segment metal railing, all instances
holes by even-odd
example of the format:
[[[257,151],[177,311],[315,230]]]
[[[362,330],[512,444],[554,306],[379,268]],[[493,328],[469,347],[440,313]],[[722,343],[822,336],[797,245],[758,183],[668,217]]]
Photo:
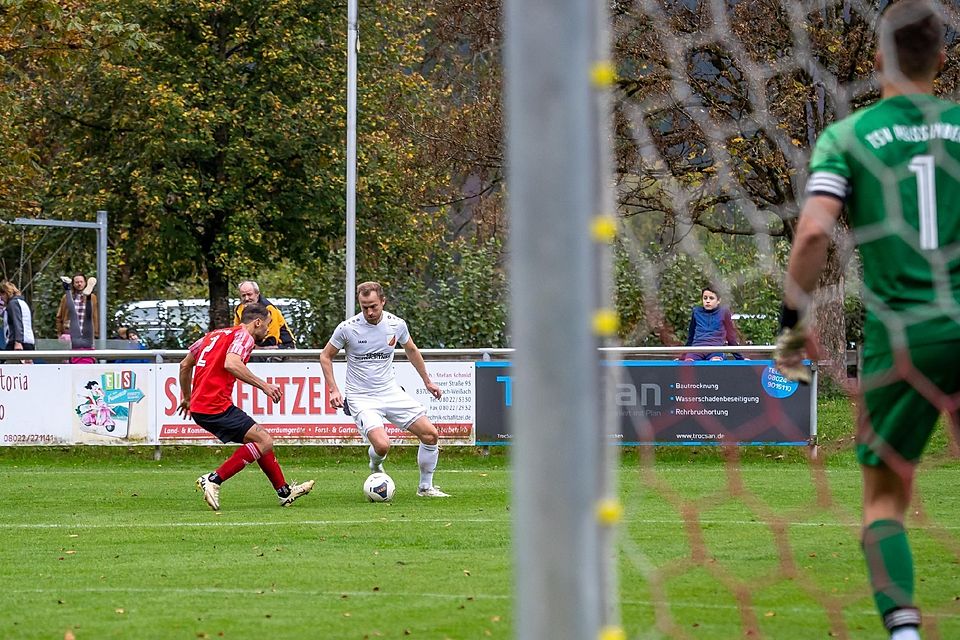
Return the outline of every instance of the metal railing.
[[[0,361],[30,358],[42,360],[54,359],[61,360],[77,357],[92,357],[99,360],[142,359],[158,362],[179,361],[187,355],[187,349],[95,349],[89,350],[47,349],[32,351],[0,351]],[[773,345],[751,345],[749,346],[727,347],[711,346],[697,347],[607,347],[598,349],[601,353],[619,356],[660,356],[666,358],[674,358],[686,353],[740,353],[750,356],[769,356],[773,349]],[[424,348],[419,351],[426,359],[437,358],[472,360],[488,360],[509,359],[515,355],[515,348],[482,348],[454,349]],[[288,360],[318,360],[323,349],[254,349],[251,359],[281,358]],[[394,356],[404,360],[407,354],[401,349],[397,349]],[[343,351],[336,357],[343,360]]]

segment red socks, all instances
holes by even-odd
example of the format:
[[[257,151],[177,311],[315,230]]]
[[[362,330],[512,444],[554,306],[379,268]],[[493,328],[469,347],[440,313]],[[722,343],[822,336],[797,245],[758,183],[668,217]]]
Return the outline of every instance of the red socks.
[[[274,489],[279,489],[286,485],[283,473],[277,461],[273,451],[272,450],[261,456],[257,461],[261,469],[268,478],[272,484]]]
[[[259,449],[256,444],[251,442],[243,445],[236,450],[231,457],[226,460],[216,470],[217,475],[221,478],[221,481],[225,481],[240,471],[248,464],[261,458],[261,454]],[[272,451],[269,455],[272,455]]]
[[[256,443],[246,443],[237,449],[220,467],[216,469],[216,473],[222,482],[227,480],[253,461],[257,461],[261,469],[268,478],[276,490],[285,486],[286,482],[282,471],[272,450],[262,455]]]

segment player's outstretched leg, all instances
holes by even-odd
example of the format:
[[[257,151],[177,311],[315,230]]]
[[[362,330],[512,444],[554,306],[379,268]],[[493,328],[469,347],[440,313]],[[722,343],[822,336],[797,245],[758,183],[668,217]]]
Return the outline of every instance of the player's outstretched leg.
[[[316,483],[313,479],[303,483],[288,484],[274,453],[274,441],[271,435],[259,425],[254,425],[247,432],[243,440],[258,448],[262,453],[257,459],[258,464],[271,483],[277,494],[280,506],[289,506],[298,498],[309,493]]]
[[[239,448],[213,472],[202,476],[197,481],[197,487],[203,492],[205,501],[215,511],[220,511],[219,493],[221,484],[241,470],[247,465],[261,457],[261,452],[256,443],[248,442]]]

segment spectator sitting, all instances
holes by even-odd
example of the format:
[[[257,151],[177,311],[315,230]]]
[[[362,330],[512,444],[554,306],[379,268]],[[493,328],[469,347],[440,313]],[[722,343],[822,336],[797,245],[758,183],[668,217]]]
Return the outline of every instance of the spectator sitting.
[[[131,344],[129,348],[133,350],[144,350],[148,348],[142,342],[136,329],[120,326],[116,334],[118,339],[128,340]],[[153,361],[149,359],[125,358],[114,360],[114,362],[121,363],[150,363]]]
[[[244,308],[247,304],[258,303],[267,308],[270,318],[266,336],[256,346],[271,349],[287,349],[296,347],[294,338],[291,331],[279,309],[260,294],[259,285],[253,281],[242,281],[238,287],[241,303],[236,307],[234,317],[234,326],[241,325],[241,316]]]
[[[720,297],[715,287],[709,286],[701,290],[702,306],[697,306],[693,308],[690,321],[686,346],[739,346],[739,341],[729,308],[720,305]],[[718,361],[725,360],[724,352],[712,353],[685,353],[682,360],[691,361],[703,360]],[[734,359],[743,359],[742,355],[738,353],[733,353]]]

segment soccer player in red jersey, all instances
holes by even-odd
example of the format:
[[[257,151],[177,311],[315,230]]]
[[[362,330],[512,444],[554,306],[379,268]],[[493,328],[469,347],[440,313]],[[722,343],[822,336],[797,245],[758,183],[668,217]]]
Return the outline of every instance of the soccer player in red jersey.
[[[243,411],[234,405],[231,399],[235,383],[237,379],[260,389],[274,402],[279,402],[282,392],[279,386],[267,382],[254,374],[246,365],[255,344],[267,334],[271,316],[265,307],[257,303],[245,306],[238,326],[212,331],[194,343],[180,365],[179,379],[183,397],[178,410],[184,417],[191,416],[197,424],[224,442],[239,442],[244,444],[212,473],[202,475],[197,480],[197,486],[203,493],[205,501],[215,512],[220,510],[219,492],[221,484],[255,460],[276,489],[281,506],[287,506],[311,491],[315,483],[311,480],[301,484],[288,485],[273,452],[273,437]]]

